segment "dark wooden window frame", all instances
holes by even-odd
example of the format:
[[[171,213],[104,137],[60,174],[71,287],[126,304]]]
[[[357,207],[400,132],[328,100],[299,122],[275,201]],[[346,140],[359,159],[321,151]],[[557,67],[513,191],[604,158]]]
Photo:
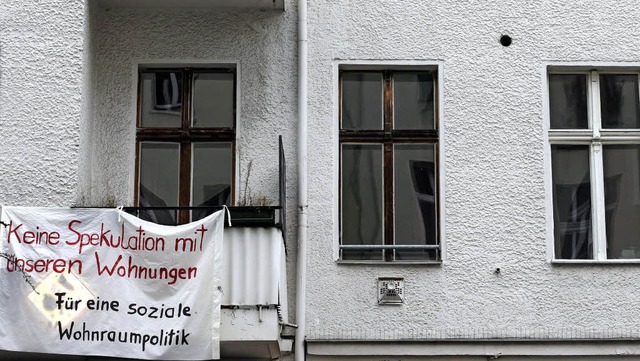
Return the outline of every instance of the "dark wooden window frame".
[[[383,148],[383,218],[384,226],[383,233],[384,245],[391,247],[383,249],[383,257],[386,262],[394,261],[394,171],[393,167],[394,159],[393,144],[431,144],[435,146],[434,158],[435,170],[435,182],[436,236],[435,243],[438,247],[436,255],[438,262],[441,258],[439,247],[440,243],[439,220],[439,151],[439,130],[438,104],[439,94],[437,70],[360,70],[351,68],[347,70],[341,70],[339,74],[339,150],[340,198],[342,193],[342,144],[380,144]],[[344,73],[370,73],[383,74],[383,130],[348,130],[342,129],[342,81]],[[434,87],[434,130],[393,130],[393,115],[394,111],[393,92],[393,82],[394,74],[404,73],[423,73],[432,75]],[[339,219],[340,238],[342,233],[342,215]],[[342,214],[342,200],[340,199],[340,214]],[[339,258],[342,259],[342,251]]]
[[[232,169],[230,203],[234,205],[235,193],[234,185],[236,178],[235,171],[237,95],[237,73],[235,68],[196,68],[181,67],[177,68],[140,68],[138,72],[136,139],[135,195],[134,203],[139,206],[140,158],[140,143],[144,141],[180,143],[180,155],[179,198],[178,207],[189,207],[191,199],[191,180],[192,174],[191,163],[192,144],[198,142],[218,142],[231,143],[232,159]],[[192,96],[194,73],[232,73],[234,77],[233,100],[233,128],[196,128],[191,126],[192,118]],[[142,89],[142,73],[152,73],[155,72],[182,72],[182,97],[181,126],[173,128],[157,127],[142,127],[141,111]],[[178,210],[178,224],[188,223],[190,219],[190,212],[187,208]]]

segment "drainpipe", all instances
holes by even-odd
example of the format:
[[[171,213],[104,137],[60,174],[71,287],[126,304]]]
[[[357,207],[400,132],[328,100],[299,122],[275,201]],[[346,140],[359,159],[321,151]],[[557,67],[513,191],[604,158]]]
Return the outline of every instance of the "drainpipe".
[[[304,361],[306,357],[304,344],[305,340],[306,297],[306,271],[307,261],[306,256],[307,230],[308,226],[307,219],[308,204],[307,195],[307,0],[298,0],[297,4],[298,10],[298,203],[298,231],[296,281],[296,320],[297,326],[295,340],[295,361]]]

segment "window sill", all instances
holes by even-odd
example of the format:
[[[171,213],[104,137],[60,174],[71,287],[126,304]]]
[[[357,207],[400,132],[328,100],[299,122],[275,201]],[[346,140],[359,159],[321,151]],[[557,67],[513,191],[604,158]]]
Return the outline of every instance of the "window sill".
[[[551,264],[556,265],[640,265],[640,259],[620,259],[598,260],[586,260],[580,259],[581,260],[558,259],[554,259],[556,260],[551,260]]]
[[[440,266],[444,263],[441,261],[384,261],[364,260],[360,261],[356,260],[338,260],[335,262],[339,265],[364,265],[387,266],[391,266],[398,265],[405,266],[409,265],[420,266]]]

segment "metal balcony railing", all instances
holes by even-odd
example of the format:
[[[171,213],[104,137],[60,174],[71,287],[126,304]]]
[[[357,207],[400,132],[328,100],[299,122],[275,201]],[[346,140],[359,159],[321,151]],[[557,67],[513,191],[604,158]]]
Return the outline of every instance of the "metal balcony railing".
[[[164,207],[124,207],[123,210],[142,219],[152,222],[165,225],[178,225],[177,216],[179,211],[190,211],[190,221],[196,221],[222,209],[222,206],[201,206],[179,207],[162,206]],[[232,227],[282,227],[282,223],[283,214],[281,206],[228,206],[231,219]],[[225,213],[225,218],[229,217]],[[225,224],[228,219],[225,219]]]

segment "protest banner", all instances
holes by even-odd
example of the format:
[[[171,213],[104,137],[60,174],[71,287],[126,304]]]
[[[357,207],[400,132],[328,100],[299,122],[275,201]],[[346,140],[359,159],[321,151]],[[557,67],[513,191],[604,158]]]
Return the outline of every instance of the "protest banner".
[[[206,360],[219,358],[220,282],[224,212],[219,211],[201,220],[180,226],[165,226],[145,221],[117,209],[2,207],[0,238],[0,291],[3,297],[0,306],[0,349],[14,351],[152,359]]]

